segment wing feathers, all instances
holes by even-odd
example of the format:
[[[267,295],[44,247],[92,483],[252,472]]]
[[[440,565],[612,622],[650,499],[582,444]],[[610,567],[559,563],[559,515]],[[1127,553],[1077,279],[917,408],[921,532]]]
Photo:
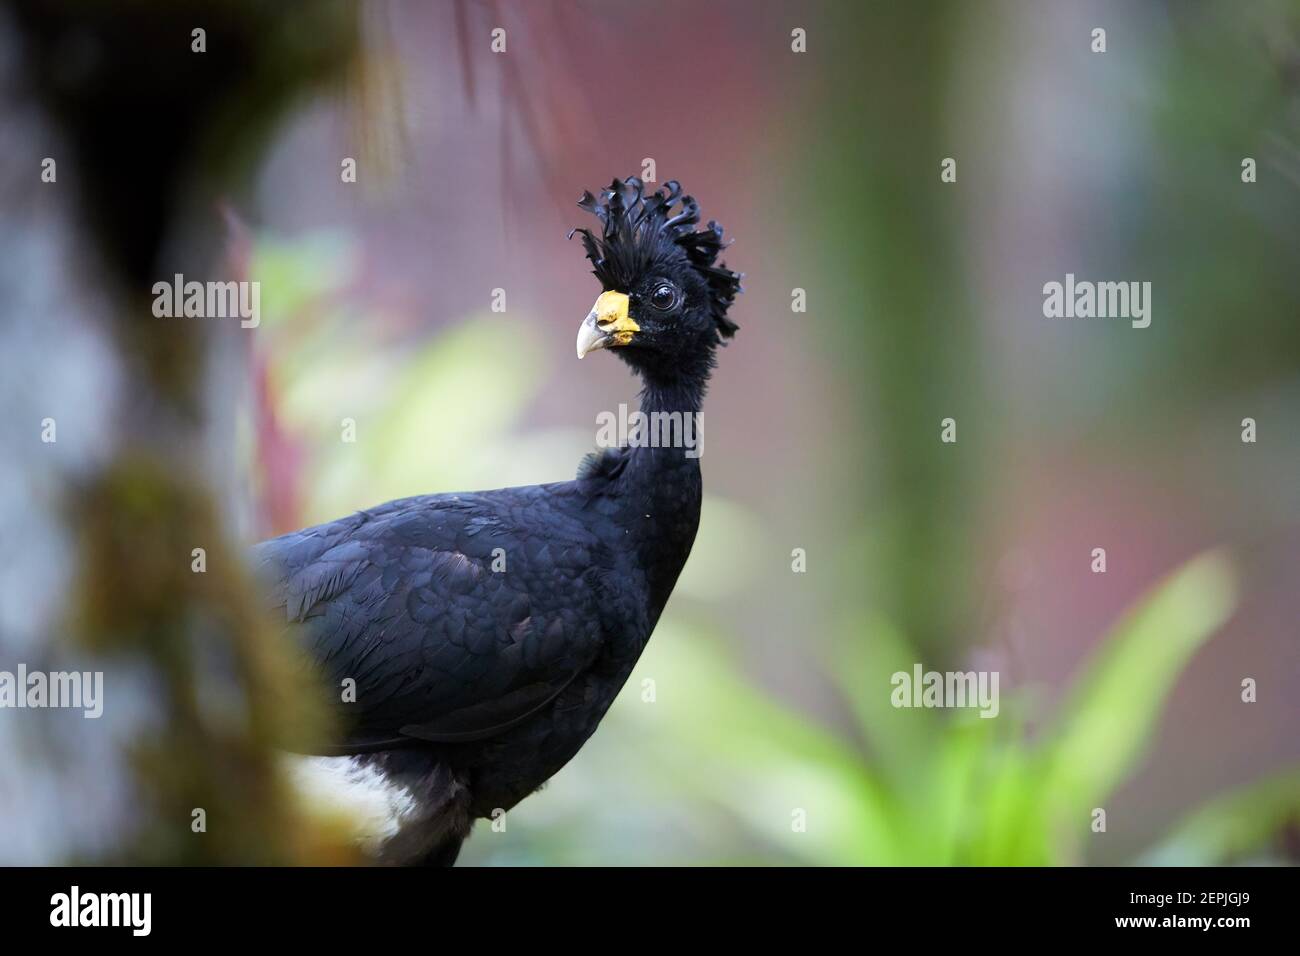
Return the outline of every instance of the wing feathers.
[[[536,486],[479,494],[408,499],[257,545],[255,556],[271,576],[270,603],[281,608],[291,633],[315,656],[332,688],[348,677],[355,681],[356,701],[337,702],[350,730],[332,753],[365,752],[407,737],[430,742],[460,742],[498,735],[549,705],[594,658],[602,643],[594,557],[602,546],[572,513],[555,507],[564,486]],[[505,556],[503,570],[495,562],[498,547]]]

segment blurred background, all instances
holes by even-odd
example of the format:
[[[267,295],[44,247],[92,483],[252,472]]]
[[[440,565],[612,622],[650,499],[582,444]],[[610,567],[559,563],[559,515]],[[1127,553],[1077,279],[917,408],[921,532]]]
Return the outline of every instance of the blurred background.
[[[966,864],[1295,863],[1300,845],[1300,147],[1300,7],[1293,3],[961,3],[317,2],[290,13],[256,2],[13,2],[0,8],[0,521],[0,667],[104,669],[105,716],[0,709],[0,861],[348,862],[336,833],[301,814],[275,756],[317,718],[294,702],[286,655],[257,621],[239,558],[248,543],[404,495],[566,480],[595,443],[596,413],[634,400],[635,386],[621,362],[573,359],[573,333],[599,289],[568,229],[587,223],[575,200],[618,175],[680,180],[735,241],[725,260],[746,277],[707,403],[703,522],[692,557],[649,647],[599,732],[549,786],[511,811],[505,833],[478,826],[463,864]],[[150,287],[175,273],[261,282],[261,324],[152,317]],[[923,667],[999,671],[1001,715],[891,708],[891,673]],[[1152,283],[1152,323],[1043,317],[1043,285],[1065,278]],[[190,807],[210,808],[209,833],[193,839]],[[189,554],[201,542],[211,570],[193,575]],[[41,182],[42,158],[58,158],[57,182]],[[942,419],[955,419],[957,442],[940,442]],[[41,442],[43,419],[57,421],[57,443]]]

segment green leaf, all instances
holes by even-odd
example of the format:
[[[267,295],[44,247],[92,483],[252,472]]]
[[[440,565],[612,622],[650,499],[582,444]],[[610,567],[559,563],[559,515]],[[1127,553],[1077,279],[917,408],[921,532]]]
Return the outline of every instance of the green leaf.
[[[299,238],[282,240],[267,236],[259,237],[254,246],[249,272],[251,278],[260,281],[264,290],[274,290],[274,294],[266,294],[261,302],[261,335],[278,335],[281,326],[315,301],[327,299],[351,283],[359,268],[358,253],[354,242],[347,234],[333,231],[318,231]]]
[[[1175,571],[1122,620],[1102,644],[1060,712],[1042,755],[1042,799],[1050,822],[1081,833],[1087,824],[1087,810],[1100,804],[1131,772],[1151,740],[1167,694],[1193,654],[1229,618],[1236,601],[1235,579],[1229,563],[1224,555],[1209,551]]]
[[[924,755],[931,750],[942,727],[942,721],[930,710],[892,707],[892,675],[900,671],[910,675],[918,653],[892,624],[883,618],[852,618],[844,621],[833,655],[825,665],[826,674],[832,679],[855,716],[862,736],[896,785],[917,784],[915,776]]]
[[[907,861],[899,852],[900,811],[893,795],[879,784],[859,753],[814,721],[777,704],[739,678],[733,664],[714,643],[697,632],[684,636],[665,620],[637,670],[653,675],[662,691],[658,705],[636,711],[665,720],[674,742],[667,757],[678,763],[680,783],[701,793],[755,832],[790,855],[810,863],[838,865],[885,865]],[[806,826],[795,826],[794,811],[803,811]]]
[[[317,416],[323,430],[319,446],[326,452],[318,467],[309,505],[311,515],[327,517],[369,501],[382,501],[435,490],[450,492],[498,486],[504,470],[497,463],[508,455],[514,442],[512,431],[536,395],[545,372],[535,333],[524,321],[499,317],[474,319],[451,328],[419,346],[419,351],[408,356],[352,354],[352,371],[336,356],[340,373],[326,380],[314,375]],[[357,438],[353,445],[338,440],[338,423],[343,414],[356,418]],[[569,477],[563,471],[530,479]],[[331,399],[331,394],[351,397],[346,404]],[[379,380],[387,369],[388,381]]]
[[[1245,862],[1270,863],[1271,843],[1287,830],[1300,830],[1300,769],[1271,777],[1231,792],[1192,812],[1173,828],[1170,834],[1141,860],[1144,865],[1186,865],[1211,866]]]

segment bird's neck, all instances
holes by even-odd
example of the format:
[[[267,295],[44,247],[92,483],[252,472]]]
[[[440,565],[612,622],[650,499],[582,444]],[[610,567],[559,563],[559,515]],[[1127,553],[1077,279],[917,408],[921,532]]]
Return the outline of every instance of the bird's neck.
[[[643,380],[643,386],[640,396],[640,408],[643,413],[670,413],[674,412],[700,414],[707,383],[707,376],[684,378],[658,379],[647,376]]]
[[[701,451],[701,407],[704,389],[702,380],[699,384],[646,382],[641,395],[642,427],[650,432],[634,442],[621,480],[624,515],[642,566],[647,569],[650,587],[652,611],[656,616],[663,607],[691,550],[699,522],[702,488],[699,459]]]

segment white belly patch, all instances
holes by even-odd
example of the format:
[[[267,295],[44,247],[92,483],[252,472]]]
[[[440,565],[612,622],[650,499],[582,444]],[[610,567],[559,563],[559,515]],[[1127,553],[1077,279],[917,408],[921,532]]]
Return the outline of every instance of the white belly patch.
[[[395,836],[405,823],[418,809],[417,800],[409,789],[396,782],[374,766],[363,763],[356,757],[313,757],[289,756],[289,770],[294,787],[305,809],[312,815],[344,820],[355,835],[355,840],[371,853],[377,852],[383,843]]]

